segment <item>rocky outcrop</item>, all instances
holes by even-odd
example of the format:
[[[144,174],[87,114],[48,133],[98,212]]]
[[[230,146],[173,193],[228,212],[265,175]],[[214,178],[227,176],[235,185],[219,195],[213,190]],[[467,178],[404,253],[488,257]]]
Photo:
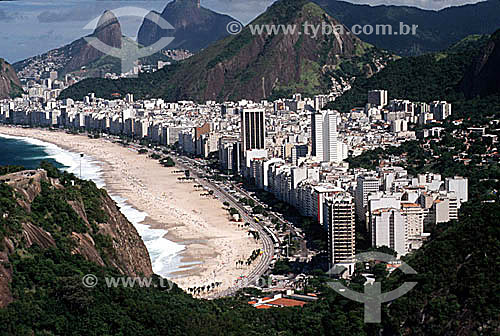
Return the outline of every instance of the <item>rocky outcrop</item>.
[[[14,96],[19,95],[22,91],[20,82],[14,70],[11,65],[4,60],[0,58],[0,99],[8,98]]]
[[[394,56],[360,40],[348,30],[314,3],[303,0],[279,0],[238,34],[224,39],[215,43],[188,59],[132,82],[89,79],[78,83],[62,92],[58,99],[70,98],[79,99],[91,92],[95,92],[97,96],[112,99],[115,93],[131,93],[143,99],[158,97],[174,101],[187,99],[202,102],[209,100],[219,101],[249,99],[256,101],[286,97],[298,92],[309,96],[329,92],[340,94],[347,89],[354,78],[362,76],[368,77],[381,70]],[[346,83],[341,87],[334,86],[334,83]]]
[[[144,20],[138,34],[138,43],[144,46],[148,46],[158,41],[161,37],[172,36],[175,38],[167,47],[167,49],[186,49],[192,51],[198,51],[206,47],[212,43],[229,35],[227,31],[227,25],[231,22],[237,20],[227,15],[220,14],[200,6],[199,0],[175,0],[167,4],[167,5],[161,14],[156,12],[150,13]],[[175,30],[163,29],[154,21],[158,14],[167,22],[175,28]]]
[[[462,80],[461,87],[465,95],[470,98],[477,96],[488,96],[488,95],[500,93],[500,29],[497,32],[493,34],[488,43],[481,53],[474,62]]]
[[[9,255],[14,252],[14,247],[13,242],[6,237],[0,240],[0,308],[4,307],[14,300],[13,299],[10,289],[9,285],[12,279],[12,270],[9,263]]]
[[[327,26],[332,27],[343,27],[340,23],[326,13],[318,6],[310,2],[300,0],[286,1],[282,0],[277,2],[236,36],[226,38],[184,62],[178,71],[172,74],[168,84],[171,91],[176,93],[173,98],[196,98],[201,101],[210,100],[222,101],[228,99],[235,100],[245,98],[257,101],[267,98],[275,93],[290,94],[297,92],[308,94],[327,92],[331,86],[331,78],[335,76],[348,78],[349,77],[371,75],[379,66],[375,60],[380,61],[383,67],[387,55],[360,40],[346,29],[340,32],[318,33],[314,34],[310,29],[306,32],[305,25],[317,27]],[[266,31],[259,33],[252,32],[249,26],[256,27],[271,26],[283,29],[277,34]],[[295,27],[294,31],[282,32],[286,27]]]
[[[88,260],[102,266],[112,267],[124,275],[137,276],[151,276],[153,272],[149,254],[142,240],[134,226],[128,221],[107,193],[101,191],[99,202],[107,220],[103,223],[96,223],[98,232],[95,232],[95,224],[89,222],[87,210],[81,197],[66,201],[87,226],[86,233],[72,232],[69,236],[75,243],[70,252],[74,254],[79,254]],[[0,243],[0,308],[13,301],[9,288],[9,283],[12,278],[12,270],[9,264],[9,255],[16,252],[18,248],[27,249],[34,245],[44,248],[58,248],[58,243],[54,236],[38,225],[35,221],[30,219],[22,223],[20,232],[2,237]],[[32,203],[42,192],[42,183],[47,182],[54,188],[62,190],[66,188],[55,178],[49,178],[45,170],[40,169],[18,172],[0,177],[0,183],[5,183],[13,189],[13,196],[19,207],[23,209],[27,215],[23,218],[30,218]],[[106,244],[96,242],[96,238],[110,242]],[[9,213],[2,214],[4,219],[8,219]]]
[[[71,43],[43,54],[36,56],[14,63],[13,67],[19,72],[25,68],[30,67],[39,62],[46,62],[50,59],[58,59],[58,66],[57,70],[60,77],[65,74],[82,70],[82,67],[87,67],[92,65],[103,58],[104,54],[89,44],[85,38],[81,38]],[[121,26],[115,15],[110,11],[105,11],[99,20],[93,33],[87,37],[97,37],[103,43],[108,46],[121,49],[123,40]],[[109,62],[105,62],[101,67],[106,68]],[[117,59],[109,57],[113,60]]]
[[[111,266],[116,268],[125,274],[149,276],[153,274],[151,262],[147,251],[145,245],[134,226],[130,223],[120,211],[115,202],[107,195],[102,198],[103,207],[106,213],[109,214],[108,222],[99,224],[100,232],[101,233],[112,238],[113,249],[116,256],[115,258],[110,258]]]
[[[104,54],[92,46],[83,38],[74,42],[68,47],[70,54],[69,60],[64,69],[64,73],[66,73],[77,70],[101,58]],[[96,37],[103,43],[111,47],[121,49],[122,45],[122,33],[120,24],[117,18],[111,11],[105,11],[99,21],[94,32],[90,37]]]

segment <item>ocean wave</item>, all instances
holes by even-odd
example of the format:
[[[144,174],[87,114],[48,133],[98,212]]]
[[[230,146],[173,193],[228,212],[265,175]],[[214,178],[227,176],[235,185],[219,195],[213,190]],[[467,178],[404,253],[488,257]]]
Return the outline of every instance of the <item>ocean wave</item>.
[[[143,240],[149,253],[154,272],[159,275],[165,277],[169,277],[171,273],[178,271],[183,265],[184,267],[191,265],[188,263],[182,263],[179,253],[185,249],[184,245],[178,244],[168,240],[164,237],[168,231],[159,229],[152,229],[149,225],[141,224],[149,214],[133,207],[123,198],[119,196],[110,194],[110,196],[117,204],[123,214],[134,226]],[[102,176],[102,171],[100,162],[92,157],[85,155],[81,158],[80,153],[75,153],[64,149],[54,144],[40,140],[31,138],[1,134],[0,136],[9,139],[14,139],[43,148],[43,151],[48,155],[36,157],[40,160],[52,159],[63,166],[61,169],[87,180],[91,180],[100,188],[105,187],[105,182]]]

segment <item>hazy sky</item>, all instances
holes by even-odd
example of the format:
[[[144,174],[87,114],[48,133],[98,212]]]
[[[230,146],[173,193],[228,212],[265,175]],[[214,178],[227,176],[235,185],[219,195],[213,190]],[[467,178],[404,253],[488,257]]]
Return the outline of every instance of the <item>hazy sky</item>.
[[[30,0],[0,1],[0,57],[4,58],[11,63],[57,48],[92,32],[83,29],[89,21],[100,15],[105,9],[114,9],[126,6],[137,7],[161,12],[169,0],[117,0],[113,1],[103,0]],[[265,10],[265,9],[276,0],[201,0],[201,5],[218,12],[230,15],[246,24]],[[375,5],[384,4],[409,5],[427,9],[439,9],[450,6],[478,2],[478,0],[348,0],[351,2]],[[142,20],[141,18],[127,18],[119,18],[124,34],[130,37],[135,37]]]

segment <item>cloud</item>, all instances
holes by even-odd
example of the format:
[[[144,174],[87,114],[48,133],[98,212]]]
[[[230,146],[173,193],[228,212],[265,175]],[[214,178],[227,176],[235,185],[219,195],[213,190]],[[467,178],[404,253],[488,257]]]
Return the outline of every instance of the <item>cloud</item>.
[[[60,22],[81,21],[87,21],[92,19],[98,14],[93,10],[79,7],[75,7],[75,8],[57,11],[54,10],[50,11],[43,11],[37,15],[37,18],[40,23],[56,23]]]
[[[6,22],[11,21],[15,18],[5,12],[4,10],[0,9],[0,22]]]

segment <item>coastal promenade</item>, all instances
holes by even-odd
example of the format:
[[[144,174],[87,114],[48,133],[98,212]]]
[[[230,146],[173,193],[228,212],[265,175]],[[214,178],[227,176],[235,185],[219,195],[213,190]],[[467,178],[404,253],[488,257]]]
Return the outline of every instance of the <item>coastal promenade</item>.
[[[236,208],[242,217],[243,221],[250,224],[250,228],[258,232],[262,246],[263,254],[257,259],[257,263],[250,266],[254,267],[247,277],[235,283],[235,285],[221,292],[208,296],[210,298],[216,298],[230,296],[234,294],[239,290],[250,285],[258,285],[259,280],[268,270],[275,254],[274,246],[271,238],[260,224],[256,223],[252,216],[232,195],[213,183],[200,177],[194,168],[190,165],[181,163],[178,159],[174,158],[176,165],[182,169],[189,170],[191,175],[197,177],[197,182],[213,191],[216,197],[223,202],[228,202],[232,207]],[[188,162],[194,163],[192,159],[184,157],[182,158]]]
[[[86,157],[92,158],[100,165],[105,187],[110,193],[126,200],[128,204],[138,210],[147,213],[147,218],[140,224],[149,226],[151,229],[168,231],[164,236],[146,243],[156,273],[168,277],[185,290],[195,287],[202,287],[216,282],[221,284],[211,292],[199,293],[203,297],[217,295],[226,291],[234,292],[235,281],[240,278],[256,279],[267,270],[267,266],[273,252],[265,234],[253,223],[253,228],[259,232],[262,238],[257,241],[248,234],[248,229],[240,228],[231,221],[223,204],[224,200],[205,197],[194,191],[192,183],[179,183],[174,172],[175,168],[166,168],[160,165],[158,161],[139,154],[134,146],[122,146],[114,142],[112,138],[92,139],[85,135],[74,135],[61,131],[53,131],[14,127],[0,127],[0,133],[16,136],[32,138],[57,145],[62,149],[76,153],[84,153]],[[235,261],[248,259],[256,249],[261,249],[265,252],[251,266],[237,266]],[[168,252],[171,244],[184,247],[181,252]],[[247,214],[245,220],[253,222]]]

